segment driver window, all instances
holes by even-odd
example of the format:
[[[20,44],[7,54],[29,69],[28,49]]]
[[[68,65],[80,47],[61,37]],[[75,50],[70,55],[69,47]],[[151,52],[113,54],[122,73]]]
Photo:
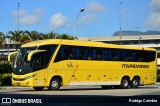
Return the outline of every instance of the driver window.
[[[33,70],[35,71],[45,68],[45,56],[41,54],[42,55],[39,55],[35,54],[38,55],[34,58],[33,63]]]

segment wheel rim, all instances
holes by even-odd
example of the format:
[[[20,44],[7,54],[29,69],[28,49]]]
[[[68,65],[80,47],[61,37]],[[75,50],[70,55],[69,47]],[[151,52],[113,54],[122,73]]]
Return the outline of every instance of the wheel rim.
[[[124,87],[127,87],[128,86],[128,82],[125,78],[125,81],[124,79],[122,83]]]
[[[51,85],[53,89],[54,88],[57,88],[58,87],[58,83],[56,81],[52,81]]]
[[[133,82],[134,87],[135,86],[139,85],[138,84],[138,83],[135,79]]]

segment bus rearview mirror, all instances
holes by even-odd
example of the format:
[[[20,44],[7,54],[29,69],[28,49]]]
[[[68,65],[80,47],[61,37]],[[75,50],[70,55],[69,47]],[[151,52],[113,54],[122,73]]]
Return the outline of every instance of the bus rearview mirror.
[[[18,51],[14,51],[16,52],[11,52],[8,56],[8,62],[10,62],[11,58],[11,56],[18,53]]]
[[[35,50],[33,51],[32,51],[28,54],[27,61],[31,61],[31,59],[34,53],[35,54],[41,52],[45,52],[47,50]]]

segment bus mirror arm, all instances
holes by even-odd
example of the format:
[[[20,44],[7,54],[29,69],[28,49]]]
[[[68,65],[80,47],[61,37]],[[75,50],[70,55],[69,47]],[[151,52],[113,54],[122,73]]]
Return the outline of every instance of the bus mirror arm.
[[[27,60],[30,61],[31,61],[31,59],[33,55],[33,54],[41,52],[45,52],[47,50],[33,50],[35,51],[31,51],[28,55]]]
[[[8,56],[8,61],[9,63],[11,59],[11,55],[17,54],[19,52],[17,51],[13,52],[11,52]]]

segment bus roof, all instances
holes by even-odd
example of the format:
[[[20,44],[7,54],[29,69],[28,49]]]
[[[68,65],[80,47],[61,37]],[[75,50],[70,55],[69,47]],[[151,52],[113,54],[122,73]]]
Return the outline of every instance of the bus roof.
[[[31,47],[43,45],[58,44],[66,45],[81,46],[93,47],[97,47],[112,48],[127,49],[143,50],[149,50],[156,51],[156,49],[151,48],[135,47],[121,45],[111,44],[103,43],[101,42],[87,41],[71,40],[54,39],[53,39],[49,39],[45,40],[41,40],[35,41],[28,43],[25,44],[20,47]]]

